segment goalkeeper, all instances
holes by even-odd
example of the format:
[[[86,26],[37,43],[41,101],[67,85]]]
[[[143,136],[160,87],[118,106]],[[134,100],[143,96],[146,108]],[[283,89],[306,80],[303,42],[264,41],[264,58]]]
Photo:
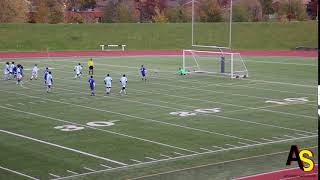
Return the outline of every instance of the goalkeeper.
[[[179,68],[178,73],[177,71],[178,75],[183,76],[183,75],[187,75],[187,71],[185,69]]]

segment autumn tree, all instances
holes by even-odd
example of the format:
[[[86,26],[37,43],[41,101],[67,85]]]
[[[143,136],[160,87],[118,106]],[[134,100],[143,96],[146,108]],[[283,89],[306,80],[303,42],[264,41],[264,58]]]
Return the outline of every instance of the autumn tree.
[[[199,17],[200,15],[200,21],[205,22],[219,22],[223,21],[222,10],[219,4],[218,0],[202,0],[200,6],[200,12]]]
[[[285,17],[290,21],[293,19],[296,19],[300,21],[306,20],[307,18],[306,8],[305,7],[302,0],[283,0],[285,1],[281,2],[280,7],[278,13],[280,16],[284,16]]]
[[[274,13],[274,10],[272,4],[273,4],[273,0],[260,0],[260,1],[262,8],[262,15],[265,19],[269,19],[268,18],[267,16]]]
[[[0,23],[5,23],[22,22],[26,22],[27,18],[28,4],[26,1],[22,0],[0,0]]]

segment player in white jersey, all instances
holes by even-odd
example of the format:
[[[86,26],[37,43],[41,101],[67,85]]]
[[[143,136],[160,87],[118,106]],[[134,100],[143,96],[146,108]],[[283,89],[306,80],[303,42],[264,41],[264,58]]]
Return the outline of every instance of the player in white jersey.
[[[16,84],[21,85],[22,84],[23,72],[22,67],[19,63],[17,66],[16,74],[16,78],[17,80]]]
[[[51,92],[52,85],[53,81],[51,71],[49,71],[46,77],[47,91],[47,93]]]
[[[125,74],[120,78],[121,89],[119,93],[120,93],[120,95],[126,94],[126,90],[125,90],[127,83],[128,79],[127,81],[127,78]]]
[[[112,86],[112,78],[108,73],[104,80],[105,85],[106,87],[105,92],[106,90],[106,94],[110,94],[110,93]]]
[[[37,65],[36,63],[34,67],[33,67],[31,76],[30,80],[34,80],[33,79],[37,80],[38,76],[38,72],[39,68],[38,69]]]
[[[83,68],[80,63],[74,67],[74,70],[76,74],[74,78],[76,78],[74,79],[78,78],[80,79],[82,72],[81,71]]]
[[[3,70],[4,75],[3,79],[5,80],[9,80],[10,79],[9,76],[10,71],[9,70],[9,62],[6,62],[6,63]]]
[[[15,75],[15,71],[14,73],[15,66],[14,62],[11,62],[10,66],[9,64],[9,70],[10,76],[9,74],[9,79],[11,79],[11,75],[14,79]]]

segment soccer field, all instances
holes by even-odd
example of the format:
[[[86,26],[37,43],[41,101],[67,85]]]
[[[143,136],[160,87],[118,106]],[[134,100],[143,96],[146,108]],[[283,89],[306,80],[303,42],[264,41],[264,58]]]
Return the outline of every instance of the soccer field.
[[[313,150],[316,163],[318,158],[317,84],[316,86],[317,58],[257,57],[244,57],[250,76],[246,79],[233,79],[202,74],[197,75],[179,76],[175,74],[182,63],[181,56],[142,56],[140,57],[93,57],[96,67],[94,73],[96,83],[96,96],[90,96],[87,72],[87,58],[55,58],[19,59],[14,62],[24,65],[26,75],[23,86],[16,85],[14,80],[0,82],[0,150],[0,179],[163,179],[229,179],[298,166],[295,161],[291,167],[285,165],[291,145],[296,144],[301,149],[305,148]],[[53,93],[46,93],[42,73],[46,65],[52,69],[53,81]],[[110,95],[105,97],[103,79],[108,72],[113,77],[113,87]],[[119,96],[120,85],[119,80],[122,74],[126,74],[128,78],[127,95]],[[74,66],[80,62],[84,67],[82,79],[74,79]],[[38,80],[28,80],[31,74],[30,70],[36,63],[40,68],[40,76]],[[141,80],[138,69],[142,64],[148,69],[149,77],[147,83]]]

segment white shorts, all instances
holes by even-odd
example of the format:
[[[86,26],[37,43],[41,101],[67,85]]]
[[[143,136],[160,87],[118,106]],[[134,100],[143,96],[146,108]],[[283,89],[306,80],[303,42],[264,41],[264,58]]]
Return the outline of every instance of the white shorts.
[[[32,72],[32,76],[37,76],[39,74],[36,72]]]
[[[17,76],[17,79],[21,79],[22,77],[21,73],[20,75],[19,73]]]
[[[111,89],[112,85],[111,83],[107,83],[106,86],[106,88],[110,87]]]

